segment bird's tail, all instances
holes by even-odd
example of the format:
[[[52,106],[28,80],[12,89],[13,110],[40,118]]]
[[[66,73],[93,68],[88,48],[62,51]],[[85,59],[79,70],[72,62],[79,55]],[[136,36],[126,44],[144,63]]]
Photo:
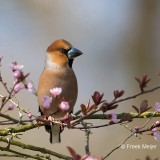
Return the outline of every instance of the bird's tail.
[[[50,130],[50,143],[54,144],[55,143],[60,143],[61,142],[60,133],[60,126],[55,125],[51,127],[53,128]]]

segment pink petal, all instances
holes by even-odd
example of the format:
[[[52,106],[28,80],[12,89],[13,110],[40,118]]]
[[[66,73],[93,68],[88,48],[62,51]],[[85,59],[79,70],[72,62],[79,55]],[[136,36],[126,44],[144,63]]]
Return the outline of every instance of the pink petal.
[[[27,83],[27,88],[29,92],[34,93],[37,91],[35,89],[33,83],[30,79]]]
[[[160,112],[160,103],[158,102],[157,101],[154,107],[157,112]]]
[[[117,117],[116,113],[111,113],[111,119],[114,123],[118,123],[119,121],[117,118]]]
[[[32,114],[30,113],[28,113],[28,117],[31,118],[32,118]]]
[[[8,65],[10,69],[11,69],[13,70],[11,71],[20,70],[25,66],[15,63],[17,62],[13,62]]]
[[[139,131],[137,130],[139,130],[139,126],[135,126],[135,130]]]
[[[20,91],[21,89],[25,88],[24,84],[21,82],[20,82],[14,86],[14,92],[16,93]]]
[[[10,104],[8,108],[8,110],[13,110],[14,109],[14,105],[12,104]]]
[[[111,120],[113,118],[117,118],[117,117],[116,113],[111,113]]]
[[[43,107],[44,109],[48,109],[49,108],[52,101],[52,98],[48,96],[44,96],[42,97]]]
[[[15,78],[20,78],[21,76],[21,71],[17,70],[16,69],[13,73]]]
[[[115,123],[119,123],[117,122],[121,121],[115,118],[110,119]]]
[[[152,131],[153,133],[158,131],[158,129],[157,128],[153,128]]]
[[[153,133],[155,140],[160,141],[158,139],[160,138],[160,134],[158,132],[154,132],[156,133]]]
[[[62,88],[61,88],[55,87],[57,88],[50,89],[51,94],[55,97],[61,94],[62,90]]]
[[[69,103],[66,101],[62,101],[59,107],[60,107],[61,110],[68,110],[69,108]]]

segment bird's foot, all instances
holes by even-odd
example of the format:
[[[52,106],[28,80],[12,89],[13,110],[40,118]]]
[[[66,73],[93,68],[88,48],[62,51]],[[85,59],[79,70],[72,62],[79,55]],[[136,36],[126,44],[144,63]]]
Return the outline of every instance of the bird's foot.
[[[50,120],[50,125],[52,128],[52,123],[54,120],[55,119],[51,116],[49,116],[48,119],[49,122]]]
[[[69,114],[73,117],[76,117],[76,115],[72,113]]]

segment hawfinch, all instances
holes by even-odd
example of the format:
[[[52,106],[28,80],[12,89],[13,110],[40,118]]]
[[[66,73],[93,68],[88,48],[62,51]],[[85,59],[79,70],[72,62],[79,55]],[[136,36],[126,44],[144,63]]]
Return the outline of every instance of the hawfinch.
[[[47,52],[45,58],[45,62],[44,69],[40,76],[38,87],[38,96],[39,110],[41,113],[41,115],[44,115],[49,118],[55,119],[59,119],[63,117],[67,112],[71,113],[76,102],[78,91],[77,80],[74,72],[72,68],[73,61],[74,59],[82,54],[82,52],[75,48],[68,42],[66,40],[60,39],[62,40],[57,40],[50,45],[47,50]],[[60,126],[56,125],[46,125],[45,127],[46,131],[50,133],[50,143],[60,143],[61,139],[60,138],[60,134],[61,130]],[[50,97],[50,102],[48,102],[50,105],[46,110],[44,104],[43,98],[46,97]],[[60,95],[59,93],[56,97],[51,93],[51,89],[59,89]],[[63,105],[65,105],[65,102],[68,108],[64,110],[59,107],[63,101],[65,101]]]

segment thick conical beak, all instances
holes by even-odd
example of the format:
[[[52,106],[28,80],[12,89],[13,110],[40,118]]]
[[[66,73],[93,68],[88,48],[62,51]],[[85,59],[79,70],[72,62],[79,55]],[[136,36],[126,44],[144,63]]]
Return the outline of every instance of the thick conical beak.
[[[77,49],[73,47],[71,47],[71,48],[68,52],[68,57],[69,59],[73,59],[83,54],[82,52]]]

